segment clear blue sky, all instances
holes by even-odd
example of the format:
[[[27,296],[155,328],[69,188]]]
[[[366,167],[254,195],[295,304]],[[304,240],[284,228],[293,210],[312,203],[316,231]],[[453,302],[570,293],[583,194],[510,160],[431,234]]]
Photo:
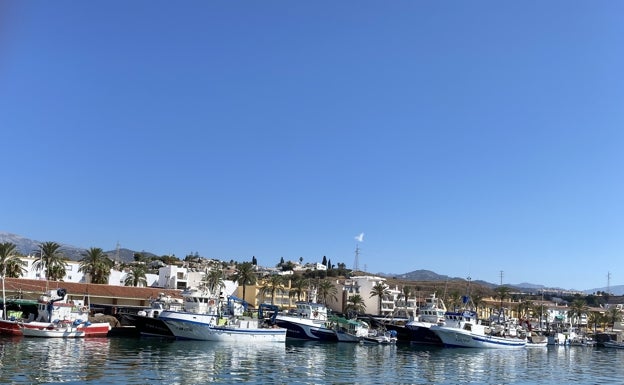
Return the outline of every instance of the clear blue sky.
[[[320,262],[324,256],[353,268],[357,234],[365,233],[358,264],[371,272],[403,273],[419,269],[499,283],[501,270],[505,284],[525,282],[580,289],[600,287],[624,283],[624,3],[616,1],[260,1],[135,1],[4,2],[0,9],[0,105],[2,184],[0,191],[0,229],[37,240],[113,250],[118,241],[121,247],[183,257],[190,253],[226,260],[249,261],[255,255],[261,265],[274,265],[281,259]]]

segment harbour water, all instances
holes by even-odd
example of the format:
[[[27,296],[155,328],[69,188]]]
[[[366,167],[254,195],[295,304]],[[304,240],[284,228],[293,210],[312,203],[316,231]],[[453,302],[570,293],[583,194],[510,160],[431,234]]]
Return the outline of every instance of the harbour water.
[[[406,345],[372,345],[300,342],[259,346],[195,341],[177,341],[155,338],[112,338],[68,340],[64,339],[36,339],[0,337],[0,384],[45,384],[54,383],[77,384],[283,384],[568,384],[607,384],[624,383],[624,350],[601,348],[550,346],[546,348],[532,348],[513,350],[454,349],[430,348]]]

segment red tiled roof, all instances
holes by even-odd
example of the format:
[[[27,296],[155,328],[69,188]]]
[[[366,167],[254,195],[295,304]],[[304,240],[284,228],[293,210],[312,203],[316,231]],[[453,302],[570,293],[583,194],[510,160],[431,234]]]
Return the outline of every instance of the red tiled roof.
[[[73,296],[84,295],[88,295],[93,297],[141,299],[156,298],[162,293],[175,298],[181,298],[180,290],[167,289],[150,287],[139,287],[119,286],[100,284],[90,284],[56,281],[37,280],[17,278],[5,278],[5,290],[11,292],[21,291],[25,298],[37,299],[40,294],[61,288],[66,289],[67,293]],[[30,293],[34,295],[27,295]]]

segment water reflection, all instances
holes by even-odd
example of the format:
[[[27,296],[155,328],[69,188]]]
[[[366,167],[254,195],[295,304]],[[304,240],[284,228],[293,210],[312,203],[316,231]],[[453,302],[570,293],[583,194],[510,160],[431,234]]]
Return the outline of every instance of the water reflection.
[[[203,384],[207,383],[236,384],[376,384],[391,383],[414,384],[462,384],[475,383],[498,384],[559,384],[568,382],[602,384],[611,384],[624,377],[624,370],[619,364],[624,358],[624,350],[575,347],[550,347],[542,349],[500,350],[446,349],[426,347],[345,344],[310,342],[289,342],[282,344],[245,345],[196,341],[174,341],[166,339],[87,339],[83,340],[0,338],[0,383],[33,384],[62,382],[80,384]]]

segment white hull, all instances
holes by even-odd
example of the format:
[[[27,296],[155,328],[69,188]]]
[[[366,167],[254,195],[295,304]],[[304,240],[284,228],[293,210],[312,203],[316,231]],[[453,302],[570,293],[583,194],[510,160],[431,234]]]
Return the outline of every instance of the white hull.
[[[86,325],[82,324],[77,326],[72,324],[61,324],[34,322],[19,325],[23,336],[28,337],[62,338],[82,338],[92,336],[105,336],[106,334],[111,328],[108,323],[97,323]]]
[[[39,329],[23,328],[23,335],[26,337],[31,337],[54,338],[84,338],[86,334],[85,331],[78,330],[75,328],[71,328],[51,329],[53,330],[45,329]]]
[[[159,317],[169,328],[176,338],[183,339],[225,342],[285,342],[286,338],[286,329],[266,327],[257,327],[257,320],[238,320],[236,323],[228,325],[218,325],[216,321],[217,317],[213,315],[198,314],[179,312],[164,311]]]
[[[482,333],[475,333],[471,331],[463,329],[436,325],[429,329],[437,334],[445,346],[450,347],[481,348],[510,349],[524,348],[527,344],[526,338],[504,337],[489,335]]]

